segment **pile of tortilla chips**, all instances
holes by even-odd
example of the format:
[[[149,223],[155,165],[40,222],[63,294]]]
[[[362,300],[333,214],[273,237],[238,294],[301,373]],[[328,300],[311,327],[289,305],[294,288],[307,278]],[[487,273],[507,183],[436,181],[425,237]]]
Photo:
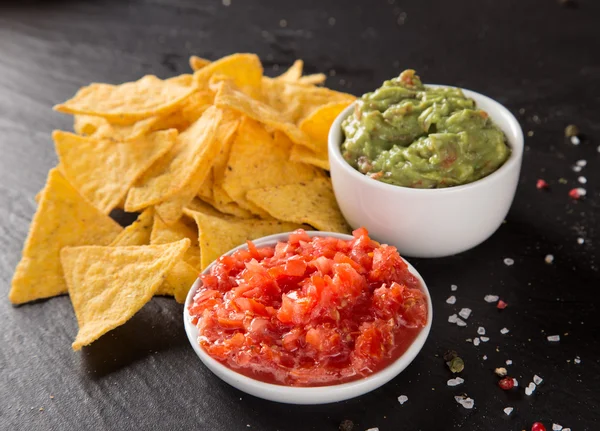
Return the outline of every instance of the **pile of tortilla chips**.
[[[213,62],[196,57],[189,59],[194,72],[163,80],[150,75],[133,82],[117,85],[95,83],[80,89],[73,98],[55,107],[57,111],[74,115],[74,133],[56,130],[52,135],[60,164],[49,172],[46,185],[37,197],[39,205],[24,247],[22,259],[16,269],[9,298],[16,304],[69,293],[80,328],[72,349],[78,350],[129,319],[154,295],[170,295],[182,303],[199,273],[217,257],[245,241],[302,227],[339,232],[349,231],[335,200],[327,170],[327,133],[334,119],[355,97],[319,86],[326,78],[321,74],[302,76],[303,63],[299,60],[283,74],[275,78],[264,77],[260,59],[254,54],[234,54]],[[124,229],[108,216],[116,208],[139,213],[137,221]]]

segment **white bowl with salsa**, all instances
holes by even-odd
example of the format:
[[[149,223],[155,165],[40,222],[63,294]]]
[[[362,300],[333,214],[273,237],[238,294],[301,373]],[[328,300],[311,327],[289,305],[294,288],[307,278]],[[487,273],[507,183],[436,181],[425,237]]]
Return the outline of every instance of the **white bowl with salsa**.
[[[374,390],[394,378],[410,364],[424,345],[432,324],[432,304],[426,284],[414,267],[396,254],[394,248],[377,244],[370,257],[355,250],[367,250],[365,235],[359,237],[329,232],[301,232],[304,237],[294,236],[297,232],[278,234],[252,241],[251,248],[246,244],[232,250],[210,265],[191,288],[184,306],[184,325],[191,345],[203,363],[215,374],[227,383],[244,392],[265,399],[290,404],[322,404],[350,399]],[[275,300],[270,319],[283,327],[273,326],[265,334],[273,337],[273,341],[256,343],[251,332],[254,326],[264,327],[264,316],[247,311],[238,319],[246,319],[245,328],[229,321],[237,318],[237,312],[231,312],[232,303],[237,310],[238,301],[244,298],[233,291],[253,292],[253,281],[260,272],[253,269],[256,262],[247,264],[250,253],[262,257],[258,261],[273,273],[285,278],[277,278],[282,293],[275,293],[272,299],[281,294],[281,301]],[[368,270],[364,276],[369,284],[353,283],[349,285],[363,287],[352,295],[339,296],[346,305],[342,306],[333,299],[325,300],[326,288],[322,288],[319,301],[313,304],[310,321],[293,323],[288,312],[303,301],[303,291],[310,292],[324,273],[335,274],[329,280],[349,272],[351,267],[358,271]],[[341,264],[332,269],[324,260],[307,260],[306,276],[301,281],[279,271],[287,265],[276,259],[279,252],[295,256],[322,250],[339,240],[340,248],[346,250],[345,244],[354,244],[347,255],[362,265],[347,263],[342,253],[331,260]],[[314,334],[322,327],[331,329],[330,334],[344,334],[344,329],[360,336],[344,344],[340,337],[320,338],[330,344],[314,344]],[[223,280],[230,280],[235,272],[235,281],[231,289],[218,293],[211,289]],[[307,353],[315,352],[314,345],[324,346],[327,355],[318,356],[323,362],[312,361]],[[365,355],[370,356],[370,349],[375,349],[380,358],[376,369],[368,369],[377,361],[365,362]],[[274,357],[273,353],[287,355],[287,359],[271,364],[260,356]],[[365,334],[373,335],[373,329],[382,324],[390,330],[378,332],[382,337],[366,338]],[[400,287],[396,282],[380,283],[384,280],[401,279],[406,283]],[[359,331],[355,330],[349,316],[357,318]],[[230,269],[239,267],[242,258],[245,266],[240,273]],[[332,350],[331,340],[337,340],[339,351]],[[297,283],[305,283],[303,290],[293,291]],[[260,302],[260,294],[252,293],[249,297]],[[298,258],[292,257],[291,267],[295,268]],[[223,354],[225,345],[235,347]],[[270,248],[280,250],[271,256]],[[262,304],[254,304],[250,309],[255,310]],[[300,331],[300,338],[289,336]],[[340,283],[352,279],[339,277]],[[289,252],[295,248],[300,251],[296,254]],[[381,347],[376,344],[373,340],[381,341]],[[248,342],[236,341],[245,337]],[[394,298],[400,298],[398,303],[393,302]],[[230,307],[226,315],[224,307]]]
[[[459,253],[472,248],[489,238],[501,225],[511,206],[517,187],[522,159],[524,142],[522,129],[514,116],[501,104],[488,97],[473,91],[462,89],[463,95],[475,102],[476,108],[467,110],[472,115],[481,114],[503,132],[510,152],[500,166],[491,172],[474,173],[484,176],[464,184],[445,184],[441,186],[433,180],[428,182],[426,174],[412,186],[402,185],[410,175],[403,177],[399,175],[398,182],[394,184],[394,177],[388,173],[389,181],[385,182],[385,172],[361,173],[360,169],[367,170],[377,163],[361,163],[359,168],[351,166],[342,153],[341,146],[346,138],[341,127],[345,119],[355,114],[356,104],[351,105],[341,113],[331,126],[328,147],[331,177],[336,198],[343,214],[351,227],[365,226],[375,240],[384,239],[396,247],[402,255],[414,257],[443,257]],[[408,155],[403,170],[414,175]],[[455,87],[431,85],[426,88],[444,89],[459,91]],[[428,160],[427,154],[418,161]],[[450,176],[443,179],[456,180]]]

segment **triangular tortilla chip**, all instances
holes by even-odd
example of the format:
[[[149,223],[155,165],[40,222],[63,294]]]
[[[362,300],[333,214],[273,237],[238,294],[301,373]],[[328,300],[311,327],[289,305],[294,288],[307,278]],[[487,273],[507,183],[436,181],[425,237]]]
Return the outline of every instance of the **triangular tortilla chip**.
[[[63,247],[93,244],[107,245],[123,230],[116,222],[95,208],[82,197],[77,192],[58,171],[55,167],[49,173],[46,185],[42,193],[37,211],[33,218],[23,252],[23,256],[16,269],[13,278],[9,298],[12,303],[18,304],[38,299],[56,296],[67,292],[60,260],[60,251]]]
[[[262,65],[257,55],[244,53],[239,53],[224,57],[201,68],[194,73],[194,80],[198,88],[203,89],[208,89],[210,80],[214,76],[221,75],[231,79],[235,85],[245,93],[253,97],[259,97],[261,90],[263,71]]]
[[[206,156],[200,166],[192,177],[188,185],[179,192],[165,201],[156,206],[156,213],[168,224],[175,223],[183,215],[183,208],[189,204],[197,194],[208,175],[211,171],[211,167],[214,161],[220,156],[223,146],[228,145],[239,125],[239,117],[237,113],[229,110],[223,112],[223,116],[220,124],[216,132],[216,139],[207,140],[207,145],[212,145],[212,148],[206,150]]]
[[[303,146],[299,145],[293,145],[290,155],[290,160],[296,162],[309,164],[329,171],[330,167],[328,157],[328,153],[327,148],[323,151],[316,152],[309,149]]]
[[[118,85],[95,83],[80,89],[73,98],[53,108],[58,111],[65,113],[90,115],[103,117],[117,124],[131,124],[142,119],[157,115],[164,115],[176,109],[196,89],[190,85],[191,78],[189,74],[187,81],[185,75],[166,80],[162,80],[153,75],[147,75],[137,81]]]
[[[343,101],[341,102],[334,102],[323,105],[315,109],[306,117],[299,124],[300,129],[314,140],[319,147],[319,150],[315,153],[327,153],[329,131],[333,122],[338,116],[351,102],[349,101]]]
[[[129,125],[122,125],[112,124],[103,117],[84,115],[75,115],[73,128],[76,133],[83,136],[92,136],[96,138],[109,138],[116,141],[134,140],[139,138],[147,133],[152,129],[154,124],[158,121],[159,117],[151,117],[141,120]]]
[[[292,65],[291,67],[282,74],[273,79],[277,79],[290,82],[297,82],[302,75],[304,63],[302,59],[297,59]]]
[[[312,74],[303,76],[299,78],[298,83],[306,85],[316,85],[323,84],[326,80],[326,75],[322,73],[315,73],[317,74]]]
[[[247,118],[242,121],[236,138],[232,146],[223,182],[223,189],[231,198],[243,208],[254,212],[258,215],[265,217],[264,211],[256,210],[254,205],[246,199],[247,191],[256,188],[262,188],[310,180],[320,174],[319,170],[310,165],[289,161],[292,144],[284,134],[276,133],[274,140],[261,125]]]
[[[215,145],[216,135],[222,116],[222,111],[212,106],[189,128],[178,136],[176,143],[166,155],[155,163],[138,181],[136,185],[129,190],[124,208],[129,212],[134,212],[163,201],[173,196],[189,184],[192,178],[203,165],[211,165],[218,152],[219,146]]]
[[[191,56],[189,60],[189,64],[193,71],[196,71],[201,69],[211,64],[211,61],[194,55],[192,56]]]
[[[172,225],[168,225],[156,214],[153,221],[152,232],[150,238],[150,244],[155,245],[175,242],[185,238],[190,239],[191,245],[186,252],[184,256],[184,260],[193,267],[200,269],[200,250],[198,244],[198,235],[196,226],[190,227],[181,219]]]
[[[79,247],[65,247],[60,254],[70,296],[79,326],[79,331],[72,346],[74,350],[80,350],[111,330],[125,323],[150,300],[171,269],[182,256],[191,243],[187,238],[179,242],[164,245],[120,247],[87,246]]]
[[[186,210],[189,215],[194,218],[198,226],[199,232],[199,242],[201,250],[201,265],[202,269],[206,268],[209,264],[226,252],[246,241],[277,233],[293,231],[304,226],[299,224],[283,222],[276,220],[242,219],[225,216],[216,216],[201,212]]]
[[[308,224],[319,230],[345,233],[349,233],[350,229],[338,208],[331,182],[328,178],[317,178],[311,181],[294,184],[258,189],[249,191],[247,195],[248,199],[265,210],[276,219],[291,222]]]
[[[68,132],[56,131],[53,134],[56,150],[65,175],[71,184],[87,199],[104,213],[108,213],[120,203],[134,183],[152,164],[166,154],[174,144],[178,134],[176,130],[172,129],[167,131],[156,132],[131,141],[116,141],[106,138],[82,137]]]
[[[125,228],[108,246],[126,246],[149,245],[150,243],[154,217],[154,212],[153,208],[148,208],[138,216],[138,218],[130,225]]]

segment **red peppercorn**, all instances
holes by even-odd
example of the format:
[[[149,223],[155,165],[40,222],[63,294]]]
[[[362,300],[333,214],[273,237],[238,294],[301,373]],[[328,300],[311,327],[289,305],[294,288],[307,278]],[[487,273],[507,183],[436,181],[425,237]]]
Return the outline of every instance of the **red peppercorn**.
[[[580,194],[578,189],[576,188],[574,188],[569,191],[569,196],[574,199],[579,199],[581,195]]]
[[[504,390],[509,390],[513,388],[514,386],[514,379],[511,377],[505,377],[498,382],[498,385]]]
[[[535,422],[532,426],[531,431],[546,431],[546,430],[545,426],[541,423],[539,422]]]
[[[538,179],[536,184],[536,188],[539,189],[544,189],[548,188],[548,184],[545,180],[541,179]]]
[[[502,300],[499,300],[497,304],[497,308],[500,309],[504,309],[506,308],[508,304]]]

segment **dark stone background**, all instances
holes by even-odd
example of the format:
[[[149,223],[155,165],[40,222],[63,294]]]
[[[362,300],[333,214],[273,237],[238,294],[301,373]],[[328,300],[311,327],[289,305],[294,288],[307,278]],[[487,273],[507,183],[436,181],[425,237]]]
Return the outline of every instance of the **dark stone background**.
[[[477,249],[446,259],[412,261],[428,282],[433,296],[435,315],[431,336],[421,354],[405,372],[376,392],[347,402],[321,406],[290,406],[263,401],[234,390],[210,373],[195,356],[186,339],[181,320],[181,306],[166,298],[156,298],[129,322],[79,353],[70,350],[77,323],[67,296],[18,307],[0,300],[0,430],[86,429],[335,430],[342,419],[352,419],[358,431],[377,426],[381,430],[529,430],[532,421],[556,422],[577,431],[599,429],[600,353],[598,313],[599,266],[600,146],[600,1],[579,1],[576,8],[564,8],[554,0],[370,1],[269,1],[232,0],[229,7],[217,1],[152,0],[141,1],[5,1],[0,6],[0,275],[5,296],[35,207],[33,198],[56,160],[50,135],[53,128],[70,128],[70,118],[53,112],[51,106],[70,97],[81,86],[93,81],[117,83],[152,73],[163,78],[188,71],[187,58],[191,53],[214,59],[231,52],[258,52],[269,74],[278,74],[296,58],[304,58],[307,72],[330,72],[329,86],[359,95],[406,68],[415,68],[426,82],[463,86],[483,93],[505,104],[519,119],[527,136],[522,178],[514,205],[502,229]],[[464,386],[446,387],[450,374],[440,356],[446,348],[457,349],[466,361]],[[511,358],[510,374],[519,379],[521,387],[508,393],[498,389],[493,369]],[[474,309],[465,329],[447,323],[447,317],[464,306]],[[566,196],[581,174],[588,178],[586,199],[576,202]],[[585,137],[578,147],[565,140],[562,132],[568,123],[577,123]],[[476,347],[464,340],[475,336],[478,325],[486,327],[491,340]],[[501,312],[482,300],[489,293],[499,294],[510,306]],[[523,389],[536,373],[545,380],[532,397],[525,396]],[[464,392],[476,400],[474,410],[464,410],[453,397]],[[458,285],[456,306],[445,304],[452,283]],[[537,191],[534,184],[539,177],[549,182],[549,191]],[[579,175],[571,169],[579,158],[589,162]],[[561,334],[560,343],[547,343],[546,335]],[[396,398],[403,393],[410,399],[401,407]],[[552,266],[543,261],[547,253],[556,257]],[[516,408],[509,418],[502,411],[507,405]],[[514,266],[504,266],[506,256],[515,259]],[[510,334],[499,335],[502,327],[510,328]]]

